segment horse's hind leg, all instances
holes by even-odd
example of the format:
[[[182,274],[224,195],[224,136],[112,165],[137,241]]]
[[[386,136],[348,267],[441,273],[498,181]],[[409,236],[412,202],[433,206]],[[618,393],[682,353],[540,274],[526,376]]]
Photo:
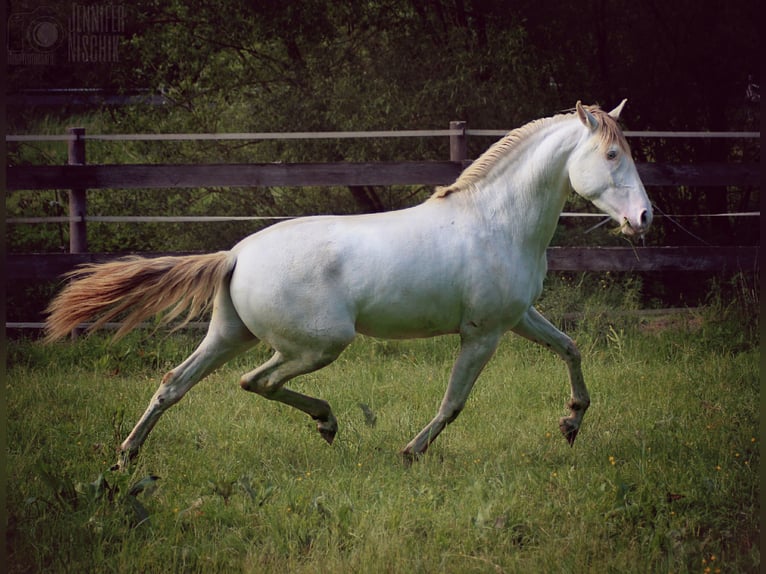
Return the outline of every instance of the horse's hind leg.
[[[254,346],[258,341],[245,327],[234,310],[228,297],[227,289],[221,289],[215,303],[213,315],[206,336],[194,352],[182,363],[164,375],[162,381],[141,418],[121,445],[117,464],[114,468],[125,469],[130,461],[136,454],[163,413],[176,403],[198,382],[217,368],[235,356]]]
[[[306,347],[289,350],[284,346],[273,355],[271,359],[254,370],[240,377],[240,385],[245,390],[254,392],[268,399],[278,401],[293,407],[307,414],[317,421],[317,430],[328,443],[332,444],[337,431],[337,421],[329,405],[326,401],[296,392],[282,386],[289,380],[297,376],[318,370],[334,361],[353,338],[353,333],[331,345],[325,341],[321,346]]]
[[[559,426],[562,433],[570,445],[573,445],[579,431],[585,412],[590,404],[589,394],[586,387],[580,366],[581,360],[579,351],[573,340],[556,328],[534,308],[530,307],[524,317],[512,330],[518,334],[549,348],[565,361],[568,367],[571,390],[571,397],[567,405],[571,412],[569,416],[560,418]]]

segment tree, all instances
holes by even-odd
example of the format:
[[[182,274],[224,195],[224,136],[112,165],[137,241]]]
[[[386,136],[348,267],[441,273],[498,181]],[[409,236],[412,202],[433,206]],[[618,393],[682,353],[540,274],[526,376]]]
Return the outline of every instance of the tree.
[[[577,100],[611,106],[624,97],[630,99],[625,118],[631,129],[743,129],[747,111],[742,101],[748,74],[759,74],[759,34],[754,0],[733,0],[711,12],[688,0],[661,3],[591,0],[575,3],[546,0],[383,0],[330,2],[313,0],[210,3],[199,0],[143,0],[130,4],[119,61],[109,66],[68,65],[55,70],[12,67],[10,79],[14,87],[41,85],[102,87],[127,92],[143,89],[161,92],[170,103],[160,107],[132,106],[90,120],[104,130],[135,132],[287,131],[443,128],[450,119],[467,120],[472,127],[513,128],[535,118],[571,108]],[[103,151],[102,160],[120,161],[119,155],[142,161],[192,162],[221,161],[348,161],[447,157],[444,143],[431,140],[310,142],[231,144],[137,144]],[[394,208],[423,198],[407,189],[384,197],[379,189],[347,189],[345,194],[303,194],[300,210],[342,212]],[[722,161],[742,151],[742,147],[654,141],[637,141],[633,149],[639,160],[676,161]],[[702,195],[709,211],[725,211],[726,195],[719,190],[690,191],[685,194],[660,194],[654,198],[664,212],[694,213]],[[289,195],[269,190],[230,201],[212,190],[196,190],[213,198],[222,209],[276,210],[286,205]],[[731,229],[710,229],[712,241],[732,239]],[[491,142],[474,138],[469,151],[474,158]],[[12,126],[40,120],[33,115],[9,118]],[[737,203],[752,203],[756,195],[743,192]],[[61,3],[64,14],[73,3]]]

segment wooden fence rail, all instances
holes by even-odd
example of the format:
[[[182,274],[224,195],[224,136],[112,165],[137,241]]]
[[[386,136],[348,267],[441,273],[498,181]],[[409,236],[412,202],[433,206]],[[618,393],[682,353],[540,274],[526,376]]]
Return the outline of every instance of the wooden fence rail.
[[[6,168],[7,190],[37,190],[82,188],[97,189],[290,186],[431,185],[448,184],[455,180],[465,166],[463,161],[410,161],[406,162],[375,162],[215,164],[166,165],[162,164],[30,166],[14,166]],[[756,164],[711,163],[703,164],[675,164],[641,163],[636,166],[645,186],[677,186],[714,187],[730,185],[760,186],[760,166]]]
[[[193,134],[163,134],[104,136],[89,136],[80,128],[71,128],[64,136],[44,136],[48,140],[66,141],[69,153],[68,165],[58,166],[11,166],[6,168],[7,190],[70,189],[70,214],[64,220],[70,223],[70,254],[9,254],[6,259],[6,277],[21,280],[49,280],[83,262],[113,259],[117,255],[87,253],[86,224],[89,219],[87,215],[86,189],[294,186],[347,186],[436,185],[452,183],[470,161],[466,158],[468,134],[495,135],[505,133],[488,130],[468,130],[464,122],[450,122],[450,130],[440,130],[431,134],[450,138],[450,161],[220,164],[168,165],[163,164],[91,165],[86,164],[85,145],[89,139],[153,139],[164,140],[176,138],[195,139]],[[552,248],[548,250],[549,269],[563,271],[584,270],[603,271],[750,271],[758,267],[759,246],[739,247],[565,248]],[[760,186],[760,165],[739,163],[677,164],[642,163],[636,166],[646,187],[693,186],[697,187]],[[205,134],[210,139],[269,137],[365,137],[362,132],[308,134]],[[421,132],[372,132],[368,137],[419,137]],[[48,221],[52,218],[9,218],[7,223],[18,224]],[[42,136],[8,136],[6,141],[34,141]],[[727,134],[684,133],[680,137],[723,137]],[[761,137],[757,132],[731,133],[736,138]],[[641,132],[630,133],[635,137],[655,137]],[[675,134],[662,132],[660,137],[669,137]],[[94,219],[117,221],[119,217]],[[150,220],[148,216],[132,220]]]
[[[759,269],[759,246],[707,247],[678,247],[550,247],[547,251],[549,270],[556,271],[690,271],[751,272]],[[106,262],[127,255],[140,255],[149,257],[169,255],[183,255],[189,253],[177,252],[145,253],[90,253],[8,254],[6,262],[7,277],[20,281],[50,281],[82,264]]]

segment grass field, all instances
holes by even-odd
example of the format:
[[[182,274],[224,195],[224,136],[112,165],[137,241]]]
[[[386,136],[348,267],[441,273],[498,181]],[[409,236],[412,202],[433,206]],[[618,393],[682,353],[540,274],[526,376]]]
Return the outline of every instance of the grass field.
[[[461,417],[438,438],[425,458],[407,468],[396,452],[435,415],[457,345],[453,338],[392,343],[360,338],[333,366],[293,382],[293,387],[331,402],[341,427],[334,445],[325,444],[306,415],[240,390],[237,377],[267,356],[263,348],[235,360],[200,384],[161,419],[129,473],[109,472],[116,447],[142,413],[162,374],[189,353],[196,339],[190,333],[150,339],[138,332],[111,346],[103,336],[45,347],[35,342],[11,342],[8,349],[8,572],[313,572],[490,572],[494,573],[581,572],[759,572],[760,563],[759,348],[757,329],[745,331],[736,315],[717,310],[659,325],[629,318],[585,322],[574,329],[593,403],[573,449],[560,436],[557,423],[569,394],[564,364],[546,351],[509,334],[480,379]]]

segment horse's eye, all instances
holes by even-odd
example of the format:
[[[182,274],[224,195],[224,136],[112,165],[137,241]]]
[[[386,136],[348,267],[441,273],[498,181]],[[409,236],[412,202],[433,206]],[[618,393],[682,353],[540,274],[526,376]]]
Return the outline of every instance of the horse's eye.
[[[609,150],[606,155],[607,159],[609,160],[613,160],[617,158],[618,154],[616,150]]]

